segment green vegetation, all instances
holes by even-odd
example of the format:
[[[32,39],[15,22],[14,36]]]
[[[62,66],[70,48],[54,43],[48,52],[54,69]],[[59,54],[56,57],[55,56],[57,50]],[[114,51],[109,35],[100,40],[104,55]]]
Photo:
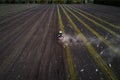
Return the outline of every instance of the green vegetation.
[[[109,29],[104,26],[89,18],[83,14],[75,10],[74,8],[69,8],[69,9],[67,9],[69,13],[70,12],[80,23],[83,24],[88,30],[91,31],[94,35],[96,35],[96,37],[98,37],[103,43],[105,43],[107,46],[109,46],[114,52],[117,53],[118,55],[120,55],[120,53],[119,52],[116,52],[116,49],[114,45],[110,43],[109,41],[107,41],[106,39],[104,39],[104,37],[95,31],[93,28],[91,28],[92,27],[87,24],[81,19],[75,15],[72,11],[70,11],[70,10],[73,10],[75,12],[84,17],[97,26],[96,27],[99,27],[107,31],[108,32],[117,37],[120,38],[120,36],[118,34],[110,30],[110,29]],[[69,9],[71,9],[69,10]]]
[[[90,26],[85,23],[81,21],[83,20],[80,20],[81,19],[77,17],[79,16],[76,16],[68,7],[67,9],[64,5],[64,7],[61,7],[63,12],[69,21],[70,23],[73,27],[75,31],[81,38],[87,49],[91,55],[98,65],[102,70],[108,79],[109,80],[118,80],[116,75],[114,73],[111,68],[108,67],[106,63],[102,58],[96,51],[95,49],[88,40],[87,38],[79,29],[70,16],[69,13],[71,13],[79,22],[79,19],[85,27],[88,26]],[[74,78],[73,80],[75,80]],[[91,31],[92,33],[92,30]]]
[[[77,76],[75,72],[73,59],[71,53],[70,47],[67,45],[65,49],[66,49],[66,54],[68,65],[71,78],[71,80],[77,80]],[[58,5],[57,8],[58,16],[59,22],[60,30],[64,31],[62,32],[65,33],[64,26],[62,20],[62,19],[59,8],[58,9]]]
[[[99,20],[99,21],[104,23],[110,26],[111,27],[118,29],[120,29],[120,27],[119,26],[106,21],[105,20],[95,16],[96,15],[93,15],[80,9],[77,9],[79,11],[82,13],[83,13],[96,19]],[[72,8],[76,9],[75,7]]]

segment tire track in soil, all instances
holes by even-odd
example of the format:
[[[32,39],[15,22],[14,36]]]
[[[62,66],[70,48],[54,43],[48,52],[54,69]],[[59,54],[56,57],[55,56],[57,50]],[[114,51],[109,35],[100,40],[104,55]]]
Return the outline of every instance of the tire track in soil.
[[[59,28],[57,24],[57,10],[56,6],[54,6],[55,8],[52,20],[53,20],[51,24],[50,25],[51,28],[49,29],[51,29],[50,32],[52,34],[48,34],[51,36],[50,44],[51,42],[50,46],[49,44],[50,52],[48,63],[49,63],[47,67],[48,67],[47,71],[46,71],[48,75],[46,76],[49,76],[45,79],[42,80],[50,80],[48,79],[55,80],[66,80],[66,73],[64,72],[66,72],[64,60],[65,60],[64,57],[64,52],[65,54],[63,47],[62,46],[58,44],[56,37],[56,33],[58,32],[58,28]]]
[[[68,14],[69,13],[65,13],[67,12],[62,8],[64,7],[61,7],[63,11],[67,17],[71,24],[74,28],[77,34],[79,34],[83,42],[91,55],[101,69],[104,73],[105,76],[106,74],[106,77],[110,80],[117,80],[117,77],[116,76],[111,69],[112,68],[109,68],[105,62],[103,60],[98,54],[93,47],[87,40],[87,39],[80,31],[77,27],[75,23],[74,24],[71,18]],[[86,43],[87,43],[87,44],[86,45]]]
[[[14,12],[12,15],[1,17],[0,20],[1,21],[0,24],[5,24],[7,22],[8,23],[14,20],[27,13],[27,12],[31,12],[31,11],[36,9],[40,7],[39,5],[37,8],[35,7],[23,10],[14,14]]]
[[[56,34],[59,30],[57,18],[57,10],[56,5],[50,5],[48,6],[40,6],[33,9],[31,13],[28,13],[24,19],[27,20],[20,28],[18,28],[14,26],[10,28],[11,30],[14,28],[15,28],[14,30],[15,31],[10,34],[12,38],[11,39],[9,35],[7,38],[8,39],[3,40],[4,44],[5,42],[8,43],[4,45],[4,49],[1,49],[2,45],[0,48],[3,53],[1,54],[0,53],[0,59],[3,59],[4,62],[0,63],[0,79],[3,80],[50,80],[48,79],[55,80],[67,80],[71,79],[69,77],[67,62],[65,52],[65,51],[60,43],[59,45],[56,38]],[[94,59],[98,59],[100,57],[99,56],[93,59],[93,54],[92,57],[89,53],[90,51],[92,55],[92,51],[88,50],[87,50],[86,46],[73,46],[71,48],[74,64],[75,69],[78,76],[78,79],[82,79],[89,80],[87,79],[95,80],[95,79],[99,80],[103,79],[107,79],[100,68],[99,67],[96,63]],[[69,21],[65,21],[67,20],[65,15],[64,15],[62,10],[60,8],[60,12],[62,15],[62,20],[64,25],[65,30],[68,30],[65,26]],[[30,19],[28,17],[32,15],[33,14],[34,14],[34,16]],[[94,71],[97,69],[99,72]],[[37,10],[40,8],[41,11]],[[43,7],[47,7],[45,8],[43,10]],[[22,15],[18,17],[19,19]],[[8,29],[8,32],[6,33],[10,33]],[[7,36],[5,32],[4,34],[6,36]],[[4,52],[6,54],[2,55]],[[37,13],[35,14],[33,13],[35,12]],[[7,29],[9,28],[5,28],[5,30]],[[14,20],[17,19],[16,17]],[[73,22],[75,23],[74,19]],[[11,20],[10,24],[12,22]],[[112,80],[114,78],[110,79]],[[69,16],[72,17],[74,16]],[[13,25],[12,23],[11,26]],[[110,74],[105,74],[108,75]],[[18,34],[17,32],[18,30]]]
[[[120,15],[118,14],[120,11],[119,7],[108,6],[98,5],[81,5],[83,6],[78,5],[80,6],[76,5],[78,6],[74,5],[75,7],[90,13],[91,14],[96,16],[104,20],[105,20],[110,23],[114,24],[116,26],[120,26],[119,21],[118,23],[119,19],[118,17],[120,17]],[[94,7],[93,8],[93,6],[94,6]]]
[[[118,74],[119,74],[119,68],[116,67],[116,64],[119,64],[119,56],[116,56],[116,55],[119,55],[119,51],[118,51],[115,53],[115,51],[113,51],[111,49],[109,50],[109,47],[101,42],[101,41],[100,44],[98,43],[95,45],[93,41],[92,45],[94,46],[95,49],[106,63],[111,68],[115,74],[119,78],[119,75]],[[116,48],[113,49],[116,50],[119,48],[119,46],[116,46]],[[84,30],[83,33],[86,34]],[[94,36],[91,36],[92,38],[94,38]],[[108,49],[108,51],[105,51],[106,49]],[[102,52],[104,52],[102,56]],[[79,26],[79,24],[76,25]],[[97,45],[100,47],[97,47]],[[81,28],[79,27],[79,29]],[[120,43],[118,42],[118,44]],[[111,55],[110,57],[109,55]],[[110,65],[112,65],[112,67]],[[73,17],[72,18],[73,19]],[[75,20],[74,21],[75,22]],[[90,36],[90,34],[89,35]],[[89,39],[89,37],[88,38]],[[105,47],[105,46],[107,46]],[[116,54],[116,53],[118,53]],[[79,16],[78,16],[79,17]],[[86,23],[87,23],[87,22]],[[82,28],[83,29],[83,28]],[[88,33],[88,32],[87,32]],[[109,39],[108,39],[109,40]],[[105,52],[104,51],[105,51]],[[118,66],[119,66],[119,65]]]
[[[14,63],[10,69],[9,68],[9,72],[6,76],[8,77],[6,79],[12,80],[16,79],[23,80],[38,80],[36,79],[45,80],[50,80],[48,79],[57,80],[66,80],[65,78],[66,74],[65,71],[64,62],[63,53],[64,51],[61,45],[58,44],[56,40],[56,32],[58,32],[58,26],[55,26],[57,25],[56,22],[57,22],[55,13],[54,13],[56,9],[55,8],[53,12],[51,12],[55,6],[51,6],[48,11],[44,14],[45,16],[42,17],[45,19],[41,19],[41,20],[38,25],[36,30],[31,37],[27,42],[24,48],[21,53],[21,55],[19,55],[18,59],[16,59]],[[54,15],[55,17],[55,18],[53,17]],[[49,15],[46,15],[47,14],[49,14]],[[42,35],[43,34],[45,35]]]
[[[34,14],[36,13],[32,13],[32,14],[28,15],[30,14],[25,14],[29,17],[26,17],[24,15],[22,16],[26,18],[23,18],[25,21],[22,22],[24,23],[17,25],[16,24],[21,21],[17,21],[17,23],[12,25],[8,24],[10,29],[7,30],[9,31],[5,31],[5,29],[2,33],[2,37],[0,34],[1,41],[0,39],[1,43],[2,43],[8,39],[13,38],[15,38],[13,36],[15,35],[13,34],[18,34],[19,31],[23,28],[24,28],[23,24],[24,25],[31,20],[32,20],[33,17],[36,16]],[[41,13],[37,13],[37,14],[41,14],[42,12],[41,10]],[[30,17],[30,19],[28,20],[25,19],[29,19],[28,18]],[[35,16],[33,16],[32,16],[33,14]],[[12,27],[13,27],[13,28],[12,29]],[[5,34],[4,35],[4,33],[5,33]],[[12,37],[11,38],[11,36],[12,36]]]
[[[86,28],[87,29],[91,32],[101,41],[111,49],[112,49],[113,52],[119,56],[120,54],[119,50],[115,50],[118,48],[114,46],[111,42],[107,40],[101,35],[92,28],[90,27],[92,26],[90,26],[77,16],[69,10],[67,8],[67,11],[71,13],[79,22],[83,24]]]
[[[74,63],[73,63],[73,59],[72,59],[71,51],[69,45],[67,45],[65,46],[65,51],[66,51],[65,57],[66,56],[66,61],[65,61],[66,62],[66,67],[67,67],[66,70],[68,71],[66,72],[67,73],[67,79],[70,79],[70,80],[77,80],[77,76],[74,69]],[[63,33],[66,33],[66,31],[64,29],[65,28],[63,24],[62,17],[61,16],[60,10],[59,7],[58,7],[59,5],[57,5],[58,19],[59,20],[59,28],[60,28],[60,30],[62,30],[63,31]],[[63,46],[63,44],[62,45]],[[67,69],[67,68],[69,68]]]
[[[0,55],[1,63],[0,61],[1,65],[4,58],[5,60],[7,57],[7,56],[11,55],[13,49],[14,50],[15,49],[15,45],[21,40],[19,39],[22,39],[24,35],[28,33],[28,31],[32,28],[33,24],[29,24],[27,23],[32,23],[30,22],[35,23],[36,20],[39,20],[37,19],[41,16],[39,15],[43,13],[41,11],[37,13],[32,15],[31,17],[30,15],[31,19],[30,17],[29,20],[25,20],[27,21],[22,24],[23,25],[17,26],[18,29],[12,32],[15,32],[12,37],[5,40],[2,40],[0,44],[1,44],[0,52],[1,54],[0,53],[1,57]],[[27,19],[29,18],[27,18],[25,18]],[[34,17],[35,19],[33,19]],[[20,26],[20,30],[19,28]],[[9,51],[9,55],[8,53]]]
[[[0,41],[2,43],[8,39],[13,38],[14,34],[16,34],[23,28],[25,28],[22,26],[30,20],[26,20],[27,19],[30,17],[31,20],[31,17],[36,13],[34,11],[30,13],[25,15],[25,17],[23,14],[22,19],[18,18],[21,19],[12,25],[9,24],[7,25],[8,24],[4,25],[9,27],[9,29],[8,27],[6,31],[6,29],[1,31],[2,35],[0,35],[1,40]],[[33,12],[34,12],[34,13],[33,14]],[[42,13],[42,12],[41,11],[41,13]],[[16,24],[17,24],[17,25],[16,26]]]
[[[96,65],[96,63],[92,57],[89,53],[86,47],[85,46],[80,44],[80,45],[75,46],[71,46],[71,51],[73,58],[74,65],[76,74],[77,74],[78,80],[80,79],[81,80],[81,79],[85,80],[92,79],[90,80],[98,79],[99,79],[99,80],[103,78],[106,79],[105,76],[104,76],[102,71],[100,70],[98,65]],[[62,15],[62,19],[64,26],[66,32],[69,32],[69,29],[68,29],[66,24],[70,24],[70,23],[67,19],[67,17],[66,17],[60,7],[60,11]],[[95,69],[99,69],[99,73],[96,73]],[[70,79],[70,75],[69,77],[70,74],[68,74],[68,80]],[[83,72],[80,70],[85,70]]]
[[[70,9],[74,12],[75,12],[76,15],[80,14],[78,15],[83,17],[82,20],[87,22],[87,23],[91,23],[95,25],[97,27],[93,27],[97,29],[94,30],[98,30],[96,31],[102,34],[103,33],[109,33],[117,38],[120,38],[120,36],[117,32],[116,34],[116,31],[110,30],[112,29],[105,27],[107,26],[103,26],[106,25],[102,23],[101,25],[100,23],[96,21],[96,19],[91,18],[85,15],[85,13],[81,13],[81,11],[77,11],[79,10],[73,7],[67,7]],[[88,20],[89,22],[86,21]],[[92,24],[88,24],[90,25]],[[92,27],[93,26],[91,26],[91,27]],[[101,31],[103,32],[100,32]]]
[[[19,37],[24,35],[25,36],[19,39],[19,43],[15,44],[13,45],[18,47],[14,47],[16,48],[12,51],[11,50],[12,55],[11,53],[10,56],[5,60],[4,61],[2,65],[1,63],[0,70],[0,74],[1,72],[4,76],[4,73],[6,73],[14,63],[16,59],[14,59],[18,57],[22,54],[20,54],[22,50],[23,47],[24,49],[25,44],[30,38],[32,34],[33,34],[36,29],[37,23],[40,23],[38,21],[41,19],[40,14],[42,12],[38,12],[40,13],[35,13],[37,14],[33,15],[32,20],[30,18],[29,21],[27,22],[22,26],[26,26],[25,25],[27,26],[31,25],[31,24],[28,25],[28,22],[30,21],[33,21],[35,17],[36,18],[38,19],[39,17],[39,19],[36,24],[32,27],[32,26],[31,27],[27,29],[27,27],[23,28],[24,32],[22,33],[21,34]]]
[[[32,17],[32,14],[35,14],[36,11],[39,11],[40,7],[36,9],[34,9],[29,11],[24,14],[20,14],[22,15],[18,17],[5,23],[1,24],[0,25],[1,25],[0,30],[3,34],[7,32],[8,31],[10,31],[10,29],[14,29],[13,30],[17,27],[14,27],[20,25],[26,21],[25,19],[28,17],[30,17],[30,13]],[[41,6],[41,8],[42,8],[42,7]],[[43,6],[43,8],[44,8],[44,7]],[[18,22],[19,22],[19,23],[18,24]]]
[[[71,7],[84,14],[93,19],[101,24],[102,24],[106,26],[108,28],[113,29],[111,30],[116,29],[120,29],[120,27],[119,26],[114,24],[107,21],[106,20],[94,15],[87,11],[83,10],[80,8],[73,6],[71,6]],[[107,25],[105,25],[105,24],[106,24]]]

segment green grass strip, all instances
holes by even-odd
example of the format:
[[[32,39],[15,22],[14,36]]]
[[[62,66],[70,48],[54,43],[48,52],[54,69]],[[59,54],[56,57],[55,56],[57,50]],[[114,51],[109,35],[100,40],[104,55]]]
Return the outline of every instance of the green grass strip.
[[[107,24],[111,27],[118,29],[120,29],[120,26],[112,24],[109,22],[105,20],[95,16],[87,12],[80,9],[78,9],[74,7],[71,7],[81,12],[94,18],[98,20]]]
[[[86,47],[91,55],[99,66],[100,66],[101,70],[103,70],[104,73],[109,80],[118,80],[116,76],[113,72],[107,65],[103,60],[99,54],[98,54],[90,43],[90,41],[89,43],[87,39],[78,28],[77,26],[72,20],[68,14],[63,7],[61,7],[63,11],[67,18],[70,22],[73,27],[78,35],[80,35],[81,38]]]
[[[105,30],[113,35],[118,38],[120,38],[120,35],[113,31],[107,28],[101,24],[92,19],[81,13],[77,11],[76,12],[77,8],[75,11],[75,8],[68,7],[70,8],[68,9],[70,9],[82,16],[88,20],[96,25],[96,27],[99,27]]]
[[[107,40],[93,29],[83,21],[78,17],[71,11],[69,9],[65,8],[68,12],[69,12],[81,23],[90,31],[95,35],[103,42],[108,46],[110,47],[108,48],[111,48],[114,52],[120,56],[120,51],[116,50],[117,48],[115,46],[114,47],[112,43]]]
[[[63,30],[63,33],[65,33],[64,26],[62,22],[62,19],[60,13],[60,11],[57,4],[57,9],[59,22],[59,27],[62,32]]]
[[[72,58],[71,51],[69,46],[66,46],[65,50],[66,48],[66,54],[68,65],[71,78],[71,80],[77,80],[77,76],[74,69],[74,66]],[[62,22],[61,16],[60,13],[58,6],[57,5],[58,16],[59,22],[59,26],[61,30],[65,33],[64,26]]]

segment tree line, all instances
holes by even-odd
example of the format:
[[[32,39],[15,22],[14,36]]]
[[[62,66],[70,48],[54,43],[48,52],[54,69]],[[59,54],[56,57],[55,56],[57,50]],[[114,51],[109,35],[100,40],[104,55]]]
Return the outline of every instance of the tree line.
[[[0,0],[0,3],[62,3],[60,4],[65,3],[70,3],[68,4],[73,3],[84,3],[84,0]]]
[[[94,0],[95,5],[96,4],[99,4],[110,5],[120,6],[120,0]]]
[[[0,0],[1,5],[3,3],[37,3],[35,4],[43,3],[48,3],[49,4],[56,3],[59,4],[57,3],[62,4],[64,3],[65,4],[77,3],[81,4],[79,3],[91,3],[91,2],[95,4],[100,4],[111,5],[120,6],[120,0]]]

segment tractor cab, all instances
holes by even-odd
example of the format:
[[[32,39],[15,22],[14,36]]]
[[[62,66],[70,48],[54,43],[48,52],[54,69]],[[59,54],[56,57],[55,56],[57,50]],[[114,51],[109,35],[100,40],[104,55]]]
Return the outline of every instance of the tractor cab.
[[[59,40],[62,36],[63,38],[63,32],[60,30],[57,35],[57,37]]]

